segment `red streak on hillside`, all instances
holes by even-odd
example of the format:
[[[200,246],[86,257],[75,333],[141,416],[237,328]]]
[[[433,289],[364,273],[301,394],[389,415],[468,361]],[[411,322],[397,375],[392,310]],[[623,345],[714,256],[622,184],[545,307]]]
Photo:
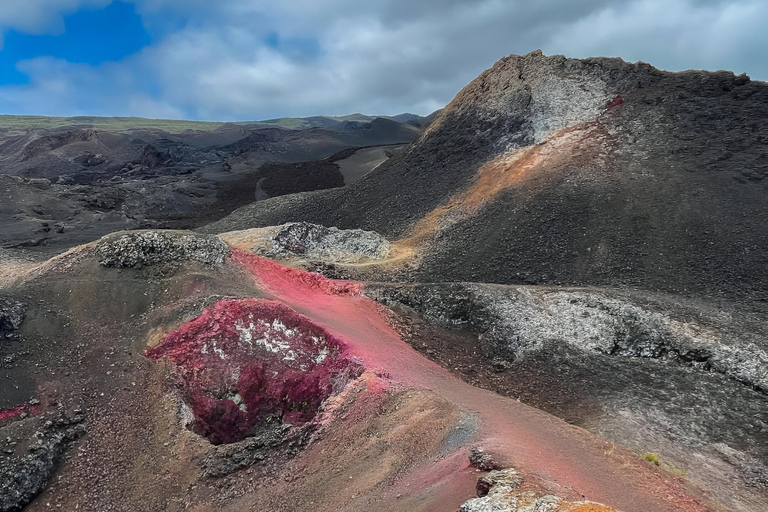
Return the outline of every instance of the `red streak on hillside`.
[[[31,415],[37,414],[40,410],[40,405],[33,405],[26,403],[11,408],[0,410],[0,425],[7,420],[13,420],[18,419],[21,415],[25,413]]]
[[[474,443],[494,452],[499,463],[516,468],[530,477],[542,479],[558,487],[564,498],[587,498],[626,512],[704,511],[709,509],[669,480],[660,472],[629,453],[611,456],[606,455],[607,443],[583,430],[536,409],[465,383],[440,366],[425,358],[402,341],[379,312],[377,304],[361,294],[362,284],[327,279],[322,276],[286,267],[268,259],[233,248],[232,259],[251,272],[267,296],[284,302],[322,327],[346,345],[346,352],[359,358],[365,366],[383,371],[395,382],[433,391],[479,417],[481,426]],[[447,489],[467,486],[466,465],[458,464],[454,472],[446,472],[444,481],[439,484],[433,481],[425,482],[417,476],[423,470],[415,471],[412,489],[421,482],[447,500],[436,499],[435,510],[447,510],[460,505],[455,491],[449,499]],[[463,495],[467,500],[475,491],[470,486]]]
[[[606,108],[606,109],[611,110],[622,105],[624,102],[623,98],[620,94],[616,96],[613,99],[607,103]]]

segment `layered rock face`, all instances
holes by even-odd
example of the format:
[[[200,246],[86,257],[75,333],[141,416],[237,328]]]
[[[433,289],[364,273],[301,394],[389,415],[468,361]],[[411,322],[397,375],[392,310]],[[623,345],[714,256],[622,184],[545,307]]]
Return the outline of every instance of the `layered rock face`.
[[[536,53],[503,58],[459,93],[416,143],[349,188],[275,199],[243,208],[209,229],[222,231],[304,220],[341,228],[371,229],[419,250],[419,266],[413,277],[425,281],[458,280],[506,283],[627,285],[678,293],[755,298],[765,297],[768,244],[765,152],[768,147],[768,85],[726,72],[663,72],[643,63],[631,64],[618,59],[570,59]]]

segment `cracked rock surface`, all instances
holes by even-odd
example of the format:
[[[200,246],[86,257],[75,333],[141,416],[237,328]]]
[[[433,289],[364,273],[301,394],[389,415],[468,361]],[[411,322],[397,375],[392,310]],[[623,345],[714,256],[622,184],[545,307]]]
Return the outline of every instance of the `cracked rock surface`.
[[[284,258],[297,257],[334,263],[352,263],[367,259],[378,260],[387,257],[390,251],[390,244],[387,239],[375,232],[358,229],[341,229],[303,222],[287,224],[277,227],[275,232],[266,239],[264,247],[257,251],[262,255],[273,258]]]
[[[229,252],[227,244],[217,237],[213,236],[169,231],[140,231],[134,232],[117,233],[105,237],[97,243],[96,252],[100,263],[107,267],[135,267],[163,263],[172,263],[193,260],[206,264],[217,266],[221,266]]]

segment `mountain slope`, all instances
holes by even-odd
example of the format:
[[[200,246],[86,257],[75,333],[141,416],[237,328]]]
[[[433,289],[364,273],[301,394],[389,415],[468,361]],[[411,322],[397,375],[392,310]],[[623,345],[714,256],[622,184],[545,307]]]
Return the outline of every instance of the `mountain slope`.
[[[413,249],[417,255],[414,276],[420,280],[469,280],[485,282],[635,286],[649,290],[766,299],[768,252],[768,160],[768,85],[726,72],[662,72],[644,63],[631,64],[618,59],[570,59],[538,53],[504,58],[461,91],[416,142],[350,188],[279,199],[245,207],[209,229],[220,231],[303,220],[341,227],[373,229]]]

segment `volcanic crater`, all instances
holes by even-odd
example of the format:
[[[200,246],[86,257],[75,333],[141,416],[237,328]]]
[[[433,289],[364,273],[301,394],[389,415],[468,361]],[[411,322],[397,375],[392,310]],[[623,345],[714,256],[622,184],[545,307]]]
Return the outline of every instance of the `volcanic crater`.
[[[194,416],[193,430],[215,444],[240,442],[263,422],[279,422],[299,426],[313,420],[323,400],[331,394],[336,376],[345,372],[352,363],[344,354],[344,345],[331,334],[281,302],[256,299],[225,299],[204,310],[200,316],[169,333],[159,345],[145,351],[146,356],[152,359],[168,358],[174,365],[181,380],[181,391]]]

